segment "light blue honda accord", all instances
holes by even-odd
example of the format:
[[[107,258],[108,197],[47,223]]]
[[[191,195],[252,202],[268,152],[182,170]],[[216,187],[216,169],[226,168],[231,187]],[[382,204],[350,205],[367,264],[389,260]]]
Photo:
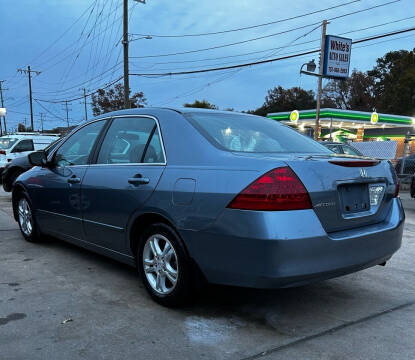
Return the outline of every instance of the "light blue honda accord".
[[[389,162],[335,154],[318,143],[294,130],[271,119],[240,113],[193,109],[141,108],[108,113],[79,126],[46,157],[42,151],[30,154],[30,161],[35,166],[17,179],[12,195],[14,214],[24,237],[30,242],[39,242],[44,235],[50,235],[137,267],[149,294],[158,302],[165,305],[178,305],[190,299],[197,284],[206,280],[211,283],[258,288],[272,288],[294,286],[344,275],[386,262],[400,248],[404,221],[404,212],[398,194],[399,188],[397,178]]]

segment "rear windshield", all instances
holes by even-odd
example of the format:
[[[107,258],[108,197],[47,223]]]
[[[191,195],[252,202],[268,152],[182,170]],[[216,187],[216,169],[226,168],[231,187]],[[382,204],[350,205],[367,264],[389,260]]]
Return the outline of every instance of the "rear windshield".
[[[19,140],[16,138],[6,138],[2,137],[1,139],[0,137],[0,149],[9,149]]]
[[[204,136],[217,147],[230,151],[258,153],[316,153],[325,154],[332,152],[310,138],[301,134],[287,126],[281,125],[277,121],[263,117],[242,114],[206,113],[198,113],[185,113],[184,115],[199,131]]]

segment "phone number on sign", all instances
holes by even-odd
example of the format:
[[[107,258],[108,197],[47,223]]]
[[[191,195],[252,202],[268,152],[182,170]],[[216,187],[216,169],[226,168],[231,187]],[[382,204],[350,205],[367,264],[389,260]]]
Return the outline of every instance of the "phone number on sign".
[[[329,66],[328,69],[329,73],[336,73],[347,74],[347,69],[344,68],[332,67]]]

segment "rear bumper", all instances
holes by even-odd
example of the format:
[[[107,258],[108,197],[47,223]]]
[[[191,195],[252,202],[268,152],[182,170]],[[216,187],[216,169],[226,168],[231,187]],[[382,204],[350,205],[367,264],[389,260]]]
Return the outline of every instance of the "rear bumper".
[[[361,270],[385,262],[400,248],[405,217],[400,198],[393,199],[388,216],[382,223],[329,234],[325,232],[313,210],[274,212],[257,212],[226,209],[213,226],[205,231],[180,231],[188,248],[190,254],[210,283],[260,288],[273,288],[295,286],[339,276]]]

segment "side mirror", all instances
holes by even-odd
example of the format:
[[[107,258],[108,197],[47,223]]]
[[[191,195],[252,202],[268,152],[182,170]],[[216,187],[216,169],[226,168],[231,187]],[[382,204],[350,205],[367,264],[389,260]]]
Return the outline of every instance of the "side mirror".
[[[45,167],[47,164],[47,159],[46,155],[44,151],[39,151],[31,153],[28,155],[28,159],[31,165],[34,166],[40,166]]]

